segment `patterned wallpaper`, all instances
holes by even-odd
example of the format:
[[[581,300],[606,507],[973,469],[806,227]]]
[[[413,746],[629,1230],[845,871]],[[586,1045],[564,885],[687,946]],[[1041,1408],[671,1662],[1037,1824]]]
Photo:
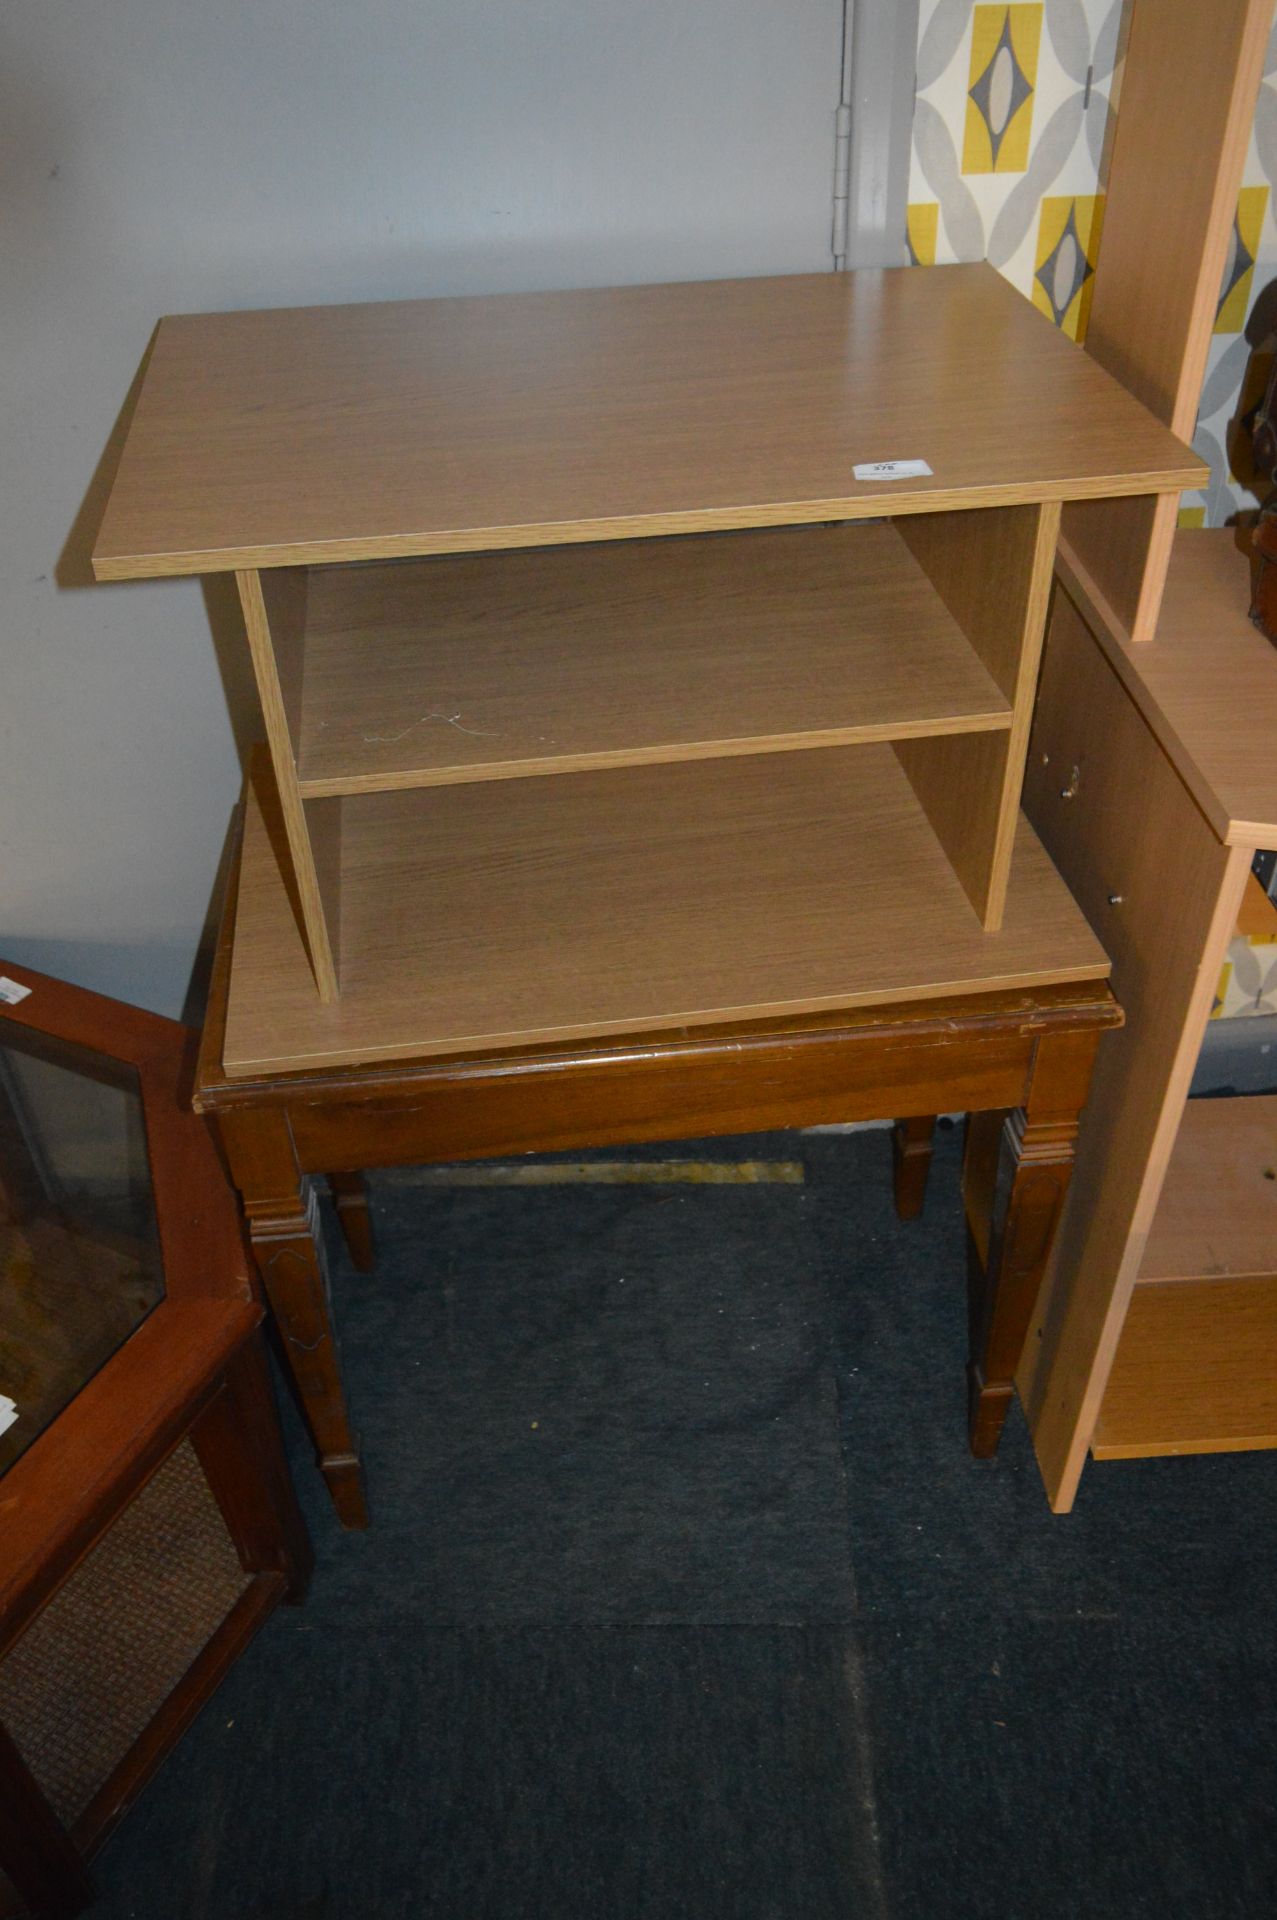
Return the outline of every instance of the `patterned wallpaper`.
[[[1267,928],[1261,931],[1239,932],[1231,942],[1214,997],[1210,1018],[1214,1019],[1277,1015],[1277,935]]]
[[[1124,0],[996,0],[921,0],[908,220],[909,256],[917,264],[987,258],[1074,340],[1084,338],[1091,278],[1103,228],[1103,182],[1119,88]],[[1277,325],[1277,29],[1273,30],[1193,444],[1212,469],[1208,488],[1185,495],[1182,517],[1188,523],[1218,525],[1256,500],[1243,445],[1233,449],[1240,473],[1229,465],[1229,425],[1263,374],[1252,367],[1249,391],[1241,394],[1254,347]]]
[[[908,218],[909,255],[919,263],[988,259],[1075,340],[1084,334],[1090,281],[1102,227],[1101,177],[1124,0],[1037,0],[1024,4],[973,4],[971,0],[922,0]]]

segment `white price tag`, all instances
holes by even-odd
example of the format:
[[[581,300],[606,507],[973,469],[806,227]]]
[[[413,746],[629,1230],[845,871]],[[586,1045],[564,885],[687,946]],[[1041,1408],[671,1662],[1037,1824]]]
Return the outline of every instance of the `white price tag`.
[[[6,976],[0,975],[0,1002],[11,1005],[19,1002],[29,996],[32,989],[14,981]]]
[[[908,478],[931,476],[933,471],[925,460],[902,460],[898,459],[858,464],[853,467],[854,478],[859,481],[885,481]]]
[[[4,1433],[8,1428],[16,1422],[19,1416],[17,1407],[13,1400],[0,1394],[0,1434]]]

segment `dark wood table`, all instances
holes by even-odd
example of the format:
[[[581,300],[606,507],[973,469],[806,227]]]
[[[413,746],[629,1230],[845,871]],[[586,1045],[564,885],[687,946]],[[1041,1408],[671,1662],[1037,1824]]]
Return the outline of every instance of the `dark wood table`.
[[[248,1218],[252,1247],[323,1472],[343,1525],[360,1528],[368,1521],[358,1445],[347,1407],[316,1208],[314,1176],[327,1176],[352,1260],[363,1271],[373,1266],[373,1245],[361,1169],[897,1117],[893,1136],[896,1208],[906,1220],[922,1207],[934,1115],[959,1110],[970,1114],[963,1180],[970,1244],[969,1441],[978,1457],[995,1453],[1025,1335],[1071,1173],[1076,1132],[1100,1035],[1122,1021],[1121,1009],[1102,980],[981,993],[785,1019],[483,1053],[230,1078],[221,1065],[234,924],[235,870],[231,870],[196,1080],[195,1105],[215,1122]]]

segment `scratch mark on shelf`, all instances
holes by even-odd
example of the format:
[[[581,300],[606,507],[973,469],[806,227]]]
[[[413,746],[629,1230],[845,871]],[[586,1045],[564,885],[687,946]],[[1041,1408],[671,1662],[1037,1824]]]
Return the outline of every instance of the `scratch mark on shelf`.
[[[465,725],[461,720],[460,713],[448,714],[441,711],[432,711],[421,716],[399,731],[391,734],[363,734],[364,743],[392,744],[401,740],[418,727],[432,721],[439,721],[452,726],[465,733],[476,736],[495,737],[493,730],[480,729]]]

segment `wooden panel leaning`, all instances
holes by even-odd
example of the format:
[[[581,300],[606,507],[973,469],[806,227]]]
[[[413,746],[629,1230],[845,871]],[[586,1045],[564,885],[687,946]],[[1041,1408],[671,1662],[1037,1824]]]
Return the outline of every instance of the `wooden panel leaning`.
[[[1129,1017],[1128,1029],[1101,1054],[1082,1131],[1075,1182],[1018,1380],[1052,1505],[1070,1508],[1089,1446],[1100,1446],[1108,1380],[1130,1374],[1126,1339],[1172,1323],[1136,1297],[1204,1026],[1254,849],[1277,833],[1273,748],[1277,719],[1277,657],[1246,621],[1247,573],[1229,532],[1173,531],[1174,498],[1156,504],[1115,502],[1101,512],[1071,505],[1063,515],[1056,607],[1049,630],[1038,728],[1029,757],[1024,806],[1113,957],[1113,981]],[[1271,0],[1228,0],[1206,9],[1185,0],[1135,0],[1087,348],[1166,421],[1189,433],[1195,416],[1271,16]]]
[[[1052,1506],[1066,1512],[1073,1501],[1140,1266],[1215,986],[1248,872],[1252,848],[1223,844],[1066,593],[1057,590],[1025,790],[1025,807],[1110,955],[1114,985],[1129,1023],[1101,1049],[1079,1142],[1073,1190],[1017,1380]],[[1244,609],[1245,567],[1236,618],[1252,640]],[[1208,544],[1229,535],[1191,533],[1180,538]],[[1241,715],[1234,717],[1239,739],[1247,732]]]
[[[1129,39],[1085,348],[1184,441],[1193,434],[1272,13],[1270,0],[1133,0]],[[1063,513],[1061,571],[1096,622],[1141,643],[1154,634],[1178,508],[1178,493],[1171,490],[1146,498],[1070,504]]]

